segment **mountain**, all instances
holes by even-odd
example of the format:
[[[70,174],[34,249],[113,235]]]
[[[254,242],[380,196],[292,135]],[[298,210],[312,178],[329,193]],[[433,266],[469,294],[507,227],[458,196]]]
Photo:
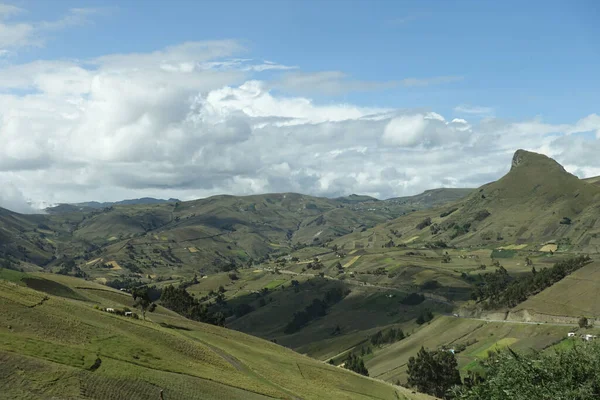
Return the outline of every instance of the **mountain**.
[[[154,276],[186,276],[218,270],[231,263],[242,264],[262,259],[273,253],[286,253],[304,247],[319,247],[334,238],[374,226],[426,205],[381,201],[365,196],[351,196],[341,199],[322,198],[292,193],[246,196],[218,196],[186,202],[156,200],[152,199],[128,200],[119,203],[141,202],[145,204],[116,204],[100,208],[100,203],[63,204],[48,210],[48,215],[26,216],[14,215],[13,227],[18,220],[24,223],[18,227],[18,236],[23,242],[10,247],[13,261],[32,262],[55,270],[67,259],[73,260],[91,276],[101,278],[107,274],[106,270],[95,268],[102,263],[113,262],[124,268],[119,273],[145,273]],[[9,240],[0,241],[0,248],[8,246]]]
[[[79,279],[57,275],[33,273],[29,274],[0,269],[0,389],[4,398],[19,399],[156,399],[160,398],[171,399],[308,399],[425,399],[429,397],[308,358],[276,344],[232,330],[188,320],[162,307],[147,315],[146,320],[123,316],[122,312],[131,309],[139,315],[129,294]],[[107,312],[108,307],[121,313]]]
[[[115,202],[97,202],[95,201],[70,204],[59,204],[55,206],[45,208],[45,211],[52,214],[61,213],[67,213],[81,211],[90,211],[94,209],[101,209],[118,205],[145,205],[169,203],[173,203],[180,202],[180,200],[172,198],[166,200],[146,197],[144,198],[124,200]]]
[[[514,245],[536,249],[550,241],[565,249],[577,249],[581,251],[595,251],[600,242],[598,238],[600,227],[597,223],[600,212],[600,187],[588,183],[569,173],[557,162],[543,155],[519,149],[514,155],[510,171],[499,180],[482,186],[463,199],[440,207],[423,210],[403,216],[374,228],[375,232],[399,243],[422,243],[439,241],[460,247]],[[389,235],[391,229],[396,235]],[[347,240],[356,240],[349,236]]]
[[[592,177],[583,179],[585,182],[596,185],[600,186],[600,176],[596,176],[598,177]]]
[[[400,204],[413,207],[418,209],[435,207],[461,199],[472,193],[474,189],[466,188],[440,188],[428,190],[420,194],[412,196],[400,197],[387,199],[386,202]]]

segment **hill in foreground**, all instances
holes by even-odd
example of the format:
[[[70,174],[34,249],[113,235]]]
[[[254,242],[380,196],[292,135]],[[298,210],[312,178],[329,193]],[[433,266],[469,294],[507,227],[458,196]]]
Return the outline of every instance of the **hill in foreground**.
[[[3,397],[14,399],[158,399],[162,389],[165,399],[378,399],[423,399],[427,397],[314,360],[270,342],[227,329],[190,321],[160,307],[145,321],[101,311],[107,307],[119,309],[133,306],[130,295],[89,282],[69,277],[44,274],[26,274],[0,268],[0,391]]]

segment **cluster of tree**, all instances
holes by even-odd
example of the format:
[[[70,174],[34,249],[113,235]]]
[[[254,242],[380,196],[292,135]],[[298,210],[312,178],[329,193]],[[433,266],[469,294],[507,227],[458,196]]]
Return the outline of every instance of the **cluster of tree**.
[[[424,309],[419,315],[416,320],[417,324],[421,325],[432,320],[434,316],[431,310],[427,309]]]
[[[589,256],[585,255],[558,262],[552,268],[544,268],[538,271],[533,267],[531,272],[523,276],[519,276],[519,279],[513,279],[501,265],[495,272],[481,275],[481,280],[472,295],[473,299],[483,302],[484,306],[488,308],[507,307],[513,307],[526,300],[529,296],[533,295],[550,286],[587,264],[590,260]]]
[[[362,358],[355,355],[351,352],[348,356],[344,363],[344,368],[348,369],[355,372],[365,376],[369,376],[368,370],[365,366]]]
[[[160,299],[161,303],[163,306],[172,310],[187,318],[198,321],[216,325],[223,326],[225,318],[222,312],[213,312],[206,306],[189,294],[184,287],[174,287],[172,284],[163,289]]]
[[[429,351],[422,347],[416,357],[410,357],[407,365],[408,369],[408,384],[413,387],[417,388],[419,392],[426,393],[441,398],[450,398],[449,391],[456,385],[461,385],[461,380],[457,365],[457,360],[452,352],[441,350]],[[488,399],[488,397],[482,397],[482,399]]]
[[[137,288],[133,290],[132,295],[134,302],[134,306],[140,309],[144,320],[145,319],[146,312],[152,312],[156,309],[156,305],[153,300],[150,291],[148,287],[141,288]]]
[[[117,289],[128,289],[126,290],[132,289],[136,287],[143,286],[143,281],[129,277],[121,277],[123,278],[118,278],[106,282],[106,286],[108,286]]]
[[[317,258],[316,257],[313,261],[313,262],[308,263],[306,267],[308,269],[312,269],[319,270],[323,268],[324,268],[324,266],[322,262]]]
[[[82,278],[86,278],[87,274],[76,265],[74,260],[70,259],[66,261],[65,261],[62,266],[57,272],[57,274],[74,276],[75,277]]]
[[[494,354],[480,364],[483,369],[483,374],[465,378],[463,385],[455,387],[451,392],[454,398],[468,400],[483,399],[512,400],[573,399],[593,399],[600,398],[600,383],[598,379],[598,372],[600,368],[600,346],[596,343],[584,343],[563,350],[552,352],[539,352],[524,354],[519,354],[509,350]]]
[[[412,306],[420,304],[425,300],[425,296],[419,293],[414,292],[409,294],[402,299],[401,299],[400,303],[404,305],[408,305]]]
[[[292,320],[288,323],[284,329],[284,333],[289,334],[297,332],[314,319],[324,316],[327,312],[327,309],[342,300],[345,296],[349,294],[350,290],[345,290],[339,287],[332,288],[327,291],[323,299],[315,299],[302,311],[294,313]]]
[[[449,247],[445,241],[441,240],[439,240],[425,244],[426,249],[427,248],[434,249],[442,249],[447,248]],[[437,233],[432,230],[432,233]]]
[[[451,224],[450,228],[454,228],[454,232],[450,235],[451,239],[453,239],[457,237],[465,234],[469,232],[471,225],[471,223],[458,224],[454,223],[452,224]]]
[[[390,344],[405,338],[405,335],[401,328],[396,329],[392,328],[384,332],[379,330],[376,334],[371,336],[370,341],[373,345],[378,346],[385,344]]]

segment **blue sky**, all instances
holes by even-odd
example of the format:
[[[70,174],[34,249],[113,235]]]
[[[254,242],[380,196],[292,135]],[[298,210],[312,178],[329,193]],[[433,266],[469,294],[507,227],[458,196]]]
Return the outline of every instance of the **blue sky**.
[[[104,54],[151,51],[186,41],[214,39],[236,39],[247,45],[247,56],[298,66],[305,71],[340,70],[355,79],[374,81],[391,81],[414,77],[425,78],[440,76],[462,77],[461,81],[428,87],[403,88],[338,95],[336,99],[367,106],[390,107],[431,107],[449,113],[459,104],[493,108],[497,116],[510,119],[538,115],[551,122],[558,122],[560,118],[573,118],[598,110],[600,86],[598,71],[600,64],[599,25],[600,5],[593,0],[573,1],[299,1],[127,1],[66,1],[14,2],[28,9],[27,19],[56,20],[70,7],[87,7],[105,10],[91,24],[72,31],[56,32],[45,48],[21,54],[22,59],[89,58]],[[324,102],[331,99],[315,97]]]
[[[16,0],[0,5],[0,167],[0,206],[27,211],[29,201],[37,204],[94,200],[109,201],[145,196],[190,199],[222,193],[243,194],[292,191],[324,196],[360,193],[382,198],[414,194],[437,186],[474,187],[498,178],[508,170],[513,152],[520,147],[556,158],[579,177],[600,175],[600,45],[600,3],[593,1],[225,1],[49,1]]]

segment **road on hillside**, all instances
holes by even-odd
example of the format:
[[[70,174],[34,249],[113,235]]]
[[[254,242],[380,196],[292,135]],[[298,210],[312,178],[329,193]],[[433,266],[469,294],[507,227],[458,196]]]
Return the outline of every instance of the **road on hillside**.
[[[505,323],[516,324],[537,325],[560,326],[574,327],[577,325],[572,323],[571,324],[567,323],[549,322],[527,321],[518,321],[498,319],[492,319],[469,317],[457,315],[450,313],[446,314],[441,314],[450,317],[486,322],[492,322]]]

